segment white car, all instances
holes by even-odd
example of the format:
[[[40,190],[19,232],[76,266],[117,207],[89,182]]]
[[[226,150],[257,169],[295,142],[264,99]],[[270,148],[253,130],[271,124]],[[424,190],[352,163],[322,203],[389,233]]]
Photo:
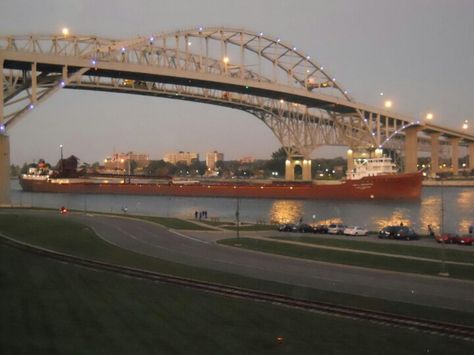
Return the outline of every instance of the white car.
[[[368,234],[368,231],[365,229],[361,227],[357,226],[350,226],[352,227],[348,227],[344,230],[344,234],[346,235],[359,236],[364,236]]]
[[[328,226],[328,234],[343,234],[345,229],[348,227],[344,225],[339,223],[337,224],[333,223]]]

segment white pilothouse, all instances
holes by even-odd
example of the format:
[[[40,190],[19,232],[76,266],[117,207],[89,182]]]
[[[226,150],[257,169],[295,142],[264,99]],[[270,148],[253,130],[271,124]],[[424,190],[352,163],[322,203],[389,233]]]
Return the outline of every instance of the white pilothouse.
[[[347,180],[357,180],[366,177],[370,176],[387,175],[392,175],[397,173],[398,171],[396,166],[389,157],[380,157],[376,158],[372,158],[354,159],[354,169],[347,173]]]

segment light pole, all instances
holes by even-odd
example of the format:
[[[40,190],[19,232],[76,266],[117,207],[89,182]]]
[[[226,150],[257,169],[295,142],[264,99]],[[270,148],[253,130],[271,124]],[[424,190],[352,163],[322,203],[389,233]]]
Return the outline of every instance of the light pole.
[[[61,176],[63,173],[63,146],[64,145],[60,144],[60,170]]]
[[[240,239],[240,201],[239,184],[239,180],[237,176],[237,192],[236,211],[236,233],[238,241],[239,243]]]
[[[446,265],[445,258],[446,260],[445,249],[445,241],[443,237],[444,233],[444,183],[442,179],[441,180],[441,212],[440,229],[442,249],[441,271],[439,274],[441,276],[449,276],[449,274],[446,270]]]

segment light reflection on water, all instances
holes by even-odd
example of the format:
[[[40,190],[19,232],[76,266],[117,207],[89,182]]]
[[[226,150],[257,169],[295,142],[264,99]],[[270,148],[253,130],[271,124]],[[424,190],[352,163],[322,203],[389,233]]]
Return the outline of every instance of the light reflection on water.
[[[444,230],[450,232],[467,233],[468,226],[474,222],[474,188],[445,188],[433,187],[423,189],[421,200],[409,202],[397,201],[311,201],[256,199],[240,199],[240,216],[243,221],[253,222],[260,221],[283,223],[296,222],[301,218],[307,223],[327,224],[340,222],[350,225],[358,225],[373,230],[378,230],[387,224],[398,224],[410,225],[418,232],[427,233],[427,225],[431,224],[436,231],[441,226],[441,200],[444,195]],[[31,193],[22,192],[17,181],[12,181],[11,200],[14,205],[56,208],[63,206],[78,210],[121,213],[122,207],[126,206],[130,214],[140,214],[194,219],[194,211],[207,210],[209,217],[215,217],[224,220],[234,220],[237,203],[236,199],[222,198],[186,198],[151,196],[99,195]]]
[[[281,224],[284,223],[296,222],[298,220],[303,217],[303,204],[301,201],[283,200],[278,200],[273,202],[270,211],[270,219],[272,222]]]

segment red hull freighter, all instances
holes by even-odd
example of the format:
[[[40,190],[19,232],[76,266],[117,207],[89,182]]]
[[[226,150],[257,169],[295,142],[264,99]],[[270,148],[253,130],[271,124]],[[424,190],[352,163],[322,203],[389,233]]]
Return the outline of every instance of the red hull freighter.
[[[256,198],[279,199],[330,200],[414,200],[420,198],[422,186],[422,173],[416,173],[396,174],[392,163],[387,157],[377,159],[367,159],[355,163],[355,167],[346,180],[327,182],[271,182],[253,183],[249,181],[215,182],[180,180],[163,181],[148,179],[134,179],[126,184],[124,179],[119,177],[111,178],[76,178],[66,179],[62,178],[54,179],[47,176],[29,175],[22,175],[19,180],[24,191],[33,192],[62,193],[107,194],[150,195],[194,197]]]
[[[228,197],[281,199],[336,200],[368,200],[372,199],[383,200],[411,200],[420,198],[421,192],[422,176],[420,172],[410,174],[384,175],[365,177],[358,180],[348,180],[331,183],[257,183],[237,182],[233,183],[219,182],[175,181],[167,183],[136,182],[126,183],[112,181],[115,179],[33,179],[26,177],[20,177],[20,183],[24,191],[33,192],[62,193],[111,194],[180,196],[195,197]]]

